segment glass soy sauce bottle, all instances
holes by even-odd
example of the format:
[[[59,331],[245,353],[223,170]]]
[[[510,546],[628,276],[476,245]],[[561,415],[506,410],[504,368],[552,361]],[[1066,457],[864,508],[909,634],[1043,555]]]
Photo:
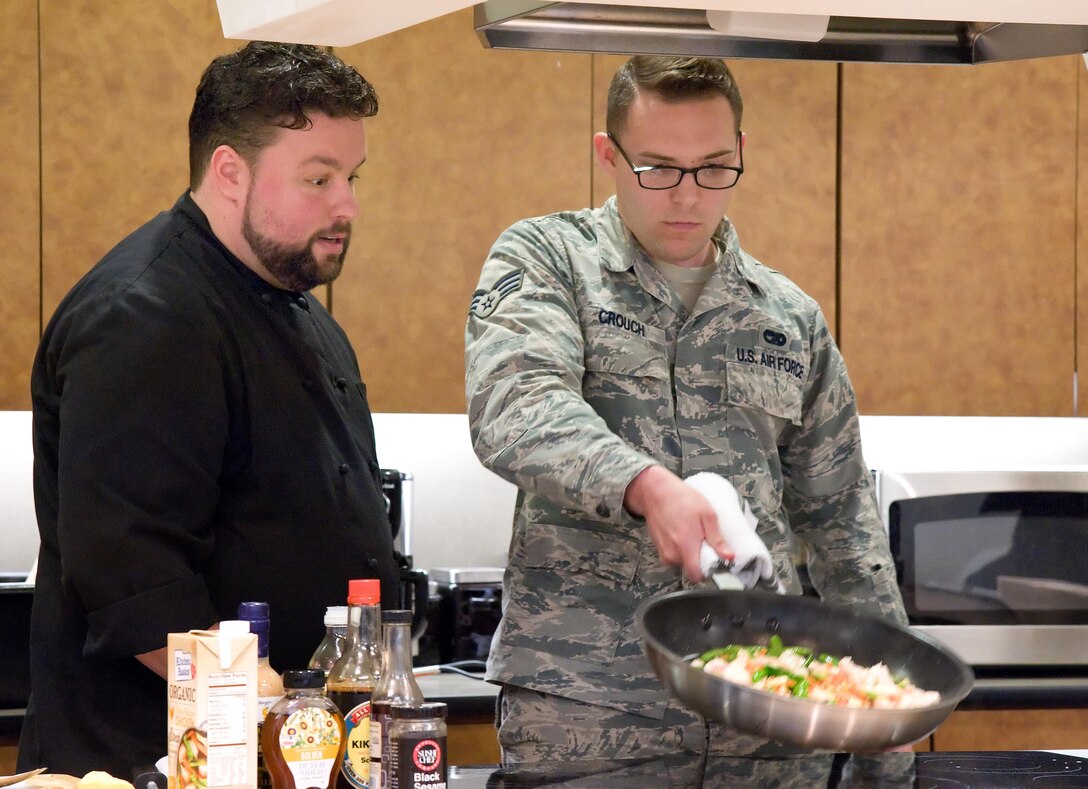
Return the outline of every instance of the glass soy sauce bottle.
[[[348,634],[343,653],[329,673],[326,684],[328,697],[340,710],[344,717],[347,731],[347,746],[343,755],[337,783],[338,789],[370,789],[370,739],[371,696],[381,677],[382,664],[380,648],[380,581],[376,579],[357,579],[349,581],[348,606]]]

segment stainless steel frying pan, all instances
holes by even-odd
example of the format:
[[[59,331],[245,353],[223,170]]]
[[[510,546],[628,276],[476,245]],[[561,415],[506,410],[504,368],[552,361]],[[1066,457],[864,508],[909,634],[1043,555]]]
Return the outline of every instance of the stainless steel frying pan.
[[[851,752],[877,751],[916,742],[937,728],[973,688],[973,671],[950,650],[929,637],[897,625],[806,597],[778,595],[765,592],[694,589],[662,595],[642,603],[636,615],[645,651],[656,673],[683,704],[709,719],[786,744]],[[897,710],[844,708],[791,697],[785,697],[726,681],[689,665],[691,657],[710,649],[731,644],[766,644],[776,632],[786,645],[806,646],[836,656],[850,656],[863,666],[883,662],[896,677],[906,675],[916,686],[942,694],[939,703],[924,708]]]

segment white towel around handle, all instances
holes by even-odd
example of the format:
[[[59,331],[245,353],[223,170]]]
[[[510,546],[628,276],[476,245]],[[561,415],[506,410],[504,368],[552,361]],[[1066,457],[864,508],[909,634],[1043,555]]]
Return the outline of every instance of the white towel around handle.
[[[702,543],[700,554],[700,567],[704,578],[710,578],[716,573],[724,571],[730,572],[748,589],[760,587],[782,593],[784,589],[776,575],[769,551],[756,532],[757,519],[746,501],[742,499],[732,484],[722,476],[709,472],[700,472],[683,481],[703,495],[712,506],[717,516],[721,533],[736,556],[732,562],[724,561],[706,541]]]

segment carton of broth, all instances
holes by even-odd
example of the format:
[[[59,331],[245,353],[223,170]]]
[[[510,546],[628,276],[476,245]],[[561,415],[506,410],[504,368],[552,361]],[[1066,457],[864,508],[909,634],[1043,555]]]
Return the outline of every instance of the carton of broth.
[[[168,789],[251,789],[257,782],[257,652],[257,635],[249,633],[247,622],[223,621],[217,631],[195,631],[168,634]]]

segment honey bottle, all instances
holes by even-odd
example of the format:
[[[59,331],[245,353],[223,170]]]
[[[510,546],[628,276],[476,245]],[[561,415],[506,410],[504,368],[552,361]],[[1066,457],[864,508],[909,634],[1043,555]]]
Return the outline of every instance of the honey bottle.
[[[325,695],[323,670],[285,670],[283,677],[285,696],[271,707],[262,730],[262,749],[273,789],[332,789],[336,783],[346,744],[346,733],[344,719],[338,708]]]

